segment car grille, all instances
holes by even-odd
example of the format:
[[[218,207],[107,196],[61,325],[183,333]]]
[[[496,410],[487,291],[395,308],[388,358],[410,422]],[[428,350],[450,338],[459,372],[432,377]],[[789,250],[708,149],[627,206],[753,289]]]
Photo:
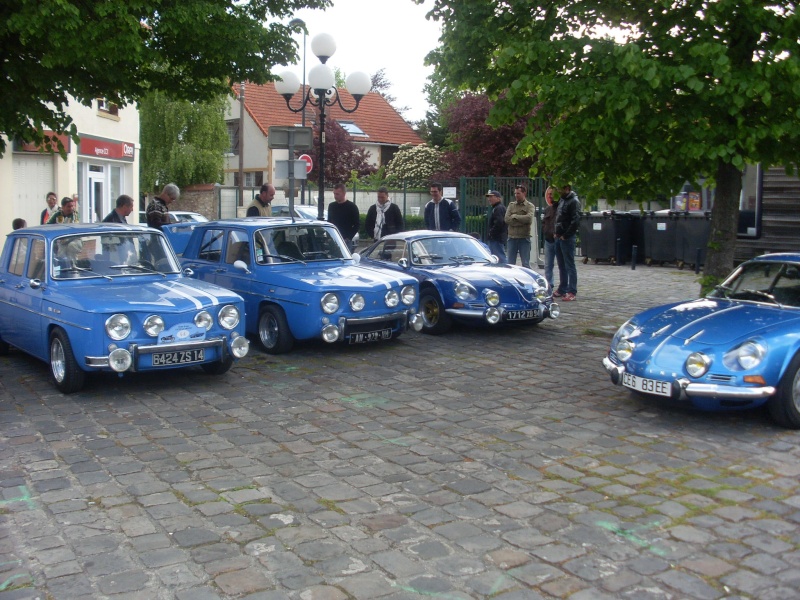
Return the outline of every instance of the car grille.
[[[714,382],[727,383],[733,381],[733,376],[716,374],[708,374],[708,380]]]

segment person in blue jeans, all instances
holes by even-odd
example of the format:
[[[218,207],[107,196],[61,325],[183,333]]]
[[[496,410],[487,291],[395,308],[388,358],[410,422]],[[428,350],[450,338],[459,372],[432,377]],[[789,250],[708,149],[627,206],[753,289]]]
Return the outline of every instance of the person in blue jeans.
[[[555,292],[553,272],[556,258],[555,221],[559,198],[555,196],[555,189],[552,187],[548,187],[545,192],[545,200],[547,205],[544,210],[542,221],[542,231],[544,242],[544,250],[545,260],[544,273],[551,292]],[[559,266],[559,274],[563,273],[563,266]]]
[[[575,260],[576,237],[580,220],[580,203],[577,196],[572,190],[571,185],[564,185],[561,189],[561,194],[556,215],[555,235],[556,243],[556,257],[561,275],[558,289],[553,295],[557,297],[561,297],[563,301],[575,301],[577,293],[577,271]]]

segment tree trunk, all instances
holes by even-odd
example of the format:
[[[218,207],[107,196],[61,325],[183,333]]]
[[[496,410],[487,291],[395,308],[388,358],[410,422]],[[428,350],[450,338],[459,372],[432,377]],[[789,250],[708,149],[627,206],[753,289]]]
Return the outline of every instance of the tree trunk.
[[[721,282],[727,276],[734,266],[734,258],[737,236],[740,197],[742,182],[742,171],[728,163],[720,162],[717,169],[715,198],[711,218],[711,229],[702,285],[704,291]]]

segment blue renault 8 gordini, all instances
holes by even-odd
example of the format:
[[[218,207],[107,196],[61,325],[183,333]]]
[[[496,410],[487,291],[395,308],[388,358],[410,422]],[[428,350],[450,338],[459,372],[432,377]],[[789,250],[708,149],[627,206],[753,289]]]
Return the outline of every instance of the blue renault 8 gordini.
[[[82,389],[87,373],[102,371],[112,372],[155,371],[197,365],[210,374],[226,373],[236,359],[246,356],[249,344],[244,334],[244,305],[241,297],[227,290],[183,277],[176,257],[161,231],[136,226],[104,224],[49,225],[20,229],[9,234],[0,259],[0,354],[8,354],[11,345],[48,363],[53,384],[65,394]]]

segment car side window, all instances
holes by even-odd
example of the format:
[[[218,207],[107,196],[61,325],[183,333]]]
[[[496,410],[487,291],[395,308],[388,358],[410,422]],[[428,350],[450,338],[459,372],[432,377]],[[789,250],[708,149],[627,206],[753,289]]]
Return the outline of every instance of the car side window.
[[[45,244],[43,240],[34,238],[31,249],[31,258],[29,262],[27,276],[30,279],[41,279],[44,277],[45,267],[44,254],[45,256]]]
[[[14,275],[23,276],[25,263],[28,253],[29,238],[25,237],[20,237],[15,241],[10,260],[9,267],[9,272]]]
[[[200,249],[198,255],[198,259],[214,262],[220,262],[221,258],[224,234],[224,230],[220,229],[210,229],[205,231],[201,241]]]
[[[226,249],[225,260],[226,264],[232,264],[238,260],[244,261],[246,264],[250,265],[250,245],[248,239],[247,233],[239,230],[230,230],[228,237],[228,241]]]

